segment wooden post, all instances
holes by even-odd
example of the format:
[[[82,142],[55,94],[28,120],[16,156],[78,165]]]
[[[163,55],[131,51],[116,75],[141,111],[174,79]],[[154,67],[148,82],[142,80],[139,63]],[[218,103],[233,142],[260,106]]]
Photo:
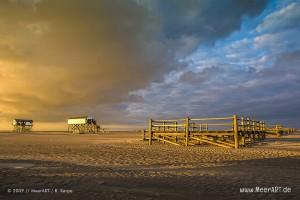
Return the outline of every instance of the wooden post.
[[[247,131],[248,131],[252,130],[250,128],[250,121],[249,117],[246,118],[247,124]]]
[[[241,127],[241,132],[242,136],[241,141],[242,145],[245,146],[245,126],[244,117],[239,118],[241,119],[241,123],[240,121]]]
[[[188,146],[189,136],[189,122],[190,120],[188,116],[185,121],[185,146]]]
[[[244,133],[245,129],[244,117],[241,117],[241,129]]]
[[[167,122],[163,121],[163,131],[165,134],[166,130],[166,123]],[[165,143],[165,138],[166,137],[162,136],[163,142],[164,145]]]
[[[258,121],[258,130],[259,140],[262,140],[262,136],[261,125],[261,121]]]
[[[177,121],[175,121],[175,131],[176,133],[178,129],[177,128]]]
[[[278,138],[280,135],[280,129],[279,125],[276,124],[275,127],[276,125],[276,131]]]
[[[235,115],[233,116],[233,120],[234,136],[235,148],[238,149],[239,147],[239,137],[238,133],[239,135],[238,126],[238,119],[237,115]]]
[[[149,145],[152,145],[152,135],[153,137],[152,132],[152,119],[150,119],[149,122],[148,133],[149,131]]]
[[[265,139],[266,135],[266,130],[265,123],[266,122],[262,121],[262,125],[263,135],[263,139]]]
[[[142,136],[142,140],[145,141],[146,140],[145,131],[143,128],[141,131]]]
[[[245,145],[245,136],[243,135],[241,139],[241,142],[244,147]]]
[[[251,135],[254,142],[256,140],[254,127],[254,123],[253,119],[250,119],[251,133]]]
[[[257,127],[258,130],[259,140],[262,140],[262,136],[261,125],[261,121],[258,121],[257,123],[258,129]]]
[[[263,121],[260,121],[260,132],[262,141],[264,138],[265,140],[264,134],[263,125]]]
[[[253,122],[254,130],[254,136],[255,136],[258,141],[259,139],[259,134],[256,133],[258,133],[257,130],[257,121],[254,120]]]

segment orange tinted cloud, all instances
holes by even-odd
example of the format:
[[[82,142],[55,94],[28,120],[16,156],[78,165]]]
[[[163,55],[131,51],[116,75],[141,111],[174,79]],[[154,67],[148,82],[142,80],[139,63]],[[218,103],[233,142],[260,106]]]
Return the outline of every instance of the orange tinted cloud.
[[[33,119],[42,122],[63,122],[68,116],[79,115],[93,115],[106,122],[113,123],[123,122],[127,120],[126,102],[143,101],[143,97],[130,95],[130,92],[145,88],[152,82],[161,80],[165,74],[180,67],[177,61],[197,46],[202,41],[225,36],[240,26],[241,16],[246,13],[252,15],[262,9],[265,1],[258,1],[254,4],[240,2],[220,5],[227,16],[226,26],[218,32],[218,27],[223,24],[218,12],[209,12],[218,10],[211,6],[209,1],[170,1],[161,1],[167,5],[158,9],[159,1],[142,1],[132,0],[124,1],[102,0],[2,0],[0,6],[0,118],[7,122],[16,117]],[[170,9],[173,5],[175,9]]]

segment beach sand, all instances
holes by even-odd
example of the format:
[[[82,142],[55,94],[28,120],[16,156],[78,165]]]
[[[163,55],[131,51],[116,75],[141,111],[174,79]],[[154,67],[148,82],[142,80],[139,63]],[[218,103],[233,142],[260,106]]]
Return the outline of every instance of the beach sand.
[[[114,132],[95,135],[88,135],[56,132],[8,133],[0,133],[0,199],[123,199],[194,199],[300,199],[300,133],[278,138],[269,138],[248,148],[234,149],[228,149],[206,145],[186,147],[155,143],[150,147],[147,142],[141,140],[141,133]],[[240,192],[240,188],[267,187],[277,187],[281,187],[281,192]]]

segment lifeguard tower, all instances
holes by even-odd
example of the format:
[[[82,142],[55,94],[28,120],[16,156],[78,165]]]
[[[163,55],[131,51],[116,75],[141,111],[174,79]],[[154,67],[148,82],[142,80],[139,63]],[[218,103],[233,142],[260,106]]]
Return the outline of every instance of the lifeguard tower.
[[[68,132],[79,133],[97,133],[102,130],[93,117],[84,116],[82,117],[74,117],[68,118],[67,122],[68,124]]]
[[[33,120],[27,119],[14,119],[12,123],[15,132],[30,132],[32,130],[33,124]]]

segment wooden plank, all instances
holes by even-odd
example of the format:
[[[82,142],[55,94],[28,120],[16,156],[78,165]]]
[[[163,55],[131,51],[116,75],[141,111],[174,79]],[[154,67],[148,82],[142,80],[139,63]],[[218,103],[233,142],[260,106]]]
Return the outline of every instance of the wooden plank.
[[[228,142],[217,140],[215,140],[219,143],[224,144],[230,146],[234,148],[235,146],[236,145]],[[212,139],[207,137],[203,137],[201,138],[207,139],[211,141],[215,141]]]
[[[198,130],[197,132],[197,130],[193,132],[198,133],[234,133],[233,130],[207,130],[209,131],[205,130],[201,130],[203,131]]]
[[[234,115],[233,118],[234,135],[235,144],[235,148],[238,149],[239,147],[239,142],[238,127],[238,122],[237,117],[238,119],[237,115]]]
[[[164,142],[172,144],[178,146],[180,146],[180,144],[173,142],[172,142],[168,140],[163,139],[158,137],[153,136],[154,139],[160,140]]]
[[[232,132],[190,132],[190,135],[195,136],[204,136],[208,135],[215,136],[232,136],[235,134]],[[185,134],[185,132],[165,132],[157,131],[153,131],[151,132],[155,135],[169,136],[167,135],[172,136],[184,136]]]
[[[155,124],[151,126],[154,127],[183,127],[186,125],[184,124],[175,124],[177,125],[173,124]]]
[[[171,122],[182,121],[185,119],[183,118],[179,119],[174,119],[160,120],[153,120],[153,122]]]
[[[191,134],[194,136],[203,136],[207,135],[216,136],[226,136],[224,135],[228,136],[232,136],[235,134],[232,132],[192,132]]]
[[[175,133],[177,132],[153,132],[153,136],[154,135],[158,136],[156,135],[166,136],[185,136],[185,133],[183,132],[179,133],[181,132]]]
[[[210,141],[206,139],[197,138],[195,137],[191,137],[191,139],[192,139],[203,142],[214,145],[226,148],[232,148],[229,146],[225,145]]]
[[[189,120],[194,121],[201,121],[216,120],[231,120],[234,118],[232,117],[219,117],[217,118],[193,118]]]
[[[204,123],[206,124],[205,125],[212,126],[232,126],[232,123]],[[201,126],[204,125],[204,124],[194,124],[194,127],[201,127],[199,126],[202,125]]]
[[[150,119],[149,122],[149,128],[148,126],[149,134],[149,145],[152,145],[152,135],[153,137],[152,128],[152,119]]]
[[[178,137],[177,136],[173,137],[169,136],[163,136],[166,138],[170,140],[175,140],[176,144],[178,140]]]
[[[185,137],[185,146],[188,146],[189,136],[189,128],[190,120],[187,116],[186,120],[185,133],[186,134]]]

